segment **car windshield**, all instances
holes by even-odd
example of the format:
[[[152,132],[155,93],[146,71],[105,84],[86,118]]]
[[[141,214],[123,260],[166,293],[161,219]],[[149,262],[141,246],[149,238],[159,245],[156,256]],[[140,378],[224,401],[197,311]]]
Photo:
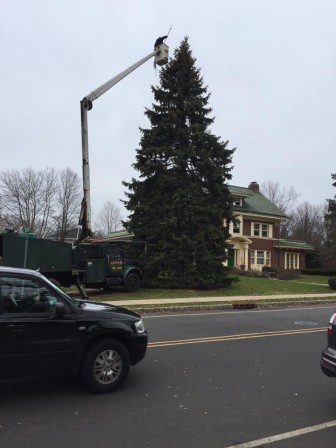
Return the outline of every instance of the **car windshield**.
[[[47,278],[45,278],[46,281],[52,288],[58,290],[56,291],[68,300],[66,301],[70,301],[74,307],[79,308],[81,307],[81,301],[71,297],[67,294],[60,288],[57,286]]]

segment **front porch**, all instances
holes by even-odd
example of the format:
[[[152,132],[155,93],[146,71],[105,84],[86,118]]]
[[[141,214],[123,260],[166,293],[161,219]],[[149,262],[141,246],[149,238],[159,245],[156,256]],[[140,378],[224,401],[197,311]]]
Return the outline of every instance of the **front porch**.
[[[249,247],[253,241],[245,236],[236,236],[231,238],[227,241],[234,247],[228,249],[227,267],[232,268],[236,267],[244,270],[248,270],[249,266]]]

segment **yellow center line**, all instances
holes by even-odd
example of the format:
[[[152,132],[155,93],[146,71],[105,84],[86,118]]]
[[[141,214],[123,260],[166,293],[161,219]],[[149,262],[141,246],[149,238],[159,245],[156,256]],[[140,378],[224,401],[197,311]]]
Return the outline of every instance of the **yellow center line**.
[[[148,344],[148,348],[156,348],[161,347],[183,345],[204,343],[217,342],[222,342],[236,340],[255,339],[260,338],[280,336],[285,336],[298,334],[315,333],[327,331],[327,327],[319,327],[317,328],[310,328],[294,330],[284,330],[268,332],[250,333],[246,333],[230,335],[226,335],[213,337],[200,338],[186,339],[166,341],[157,342],[153,342]]]

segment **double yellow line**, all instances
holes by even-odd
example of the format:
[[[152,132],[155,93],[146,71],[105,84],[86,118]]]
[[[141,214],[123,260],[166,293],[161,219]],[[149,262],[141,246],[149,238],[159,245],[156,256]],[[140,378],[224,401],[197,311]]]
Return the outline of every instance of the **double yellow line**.
[[[319,327],[315,328],[310,328],[294,330],[285,330],[268,332],[250,333],[246,333],[213,337],[186,339],[176,340],[157,342],[152,342],[148,344],[148,348],[156,348],[173,346],[193,344],[209,343],[214,342],[224,342],[238,340],[254,339],[270,337],[281,336],[286,336],[300,334],[306,334],[323,332],[327,330],[327,327]]]

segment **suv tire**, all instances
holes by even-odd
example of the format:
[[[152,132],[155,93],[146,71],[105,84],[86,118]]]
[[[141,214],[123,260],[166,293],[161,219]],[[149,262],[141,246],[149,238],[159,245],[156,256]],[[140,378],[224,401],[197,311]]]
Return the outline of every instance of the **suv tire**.
[[[112,392],[122,385],[128,375],[130,364],[128,351],[123,343],[115,339],[104,339],[91,346],[86,354],[82,365],[81,376],[87,386],[95,393],[107,393]]]
[[[321,369],[324,374],[329,377],[334,377],[335,375],[323,366],[321,366]]]
[[[130,292],[134,292],[138,290],[140,286],[141,282],[139,277],[138,275],[134,273],[131,273],[127,275],[125,283],[125,287],[126,291]]]

